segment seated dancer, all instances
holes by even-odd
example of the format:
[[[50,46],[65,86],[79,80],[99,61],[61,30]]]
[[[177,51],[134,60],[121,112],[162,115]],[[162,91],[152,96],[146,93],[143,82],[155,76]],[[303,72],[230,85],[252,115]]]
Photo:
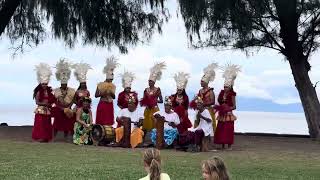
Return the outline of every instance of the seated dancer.
[[[85,98],[83,97],[90,97],[90,93],[88,89],[87,88],[86,79],[87,81],[87,73],[89,69],[91,69],[90,65],[86,63],[77,63],[73,65],[74,70],[74,74],[77,80],[78,80],[80,84],[75,94],[74,99],[74,103],[76,104],[76,108],[81,108],[83,102],[81,101]],[[76,113],[76,110],[75,111]]]
[[[214,143],[217,144],[221,144],[223,149],[225,148],[225,144],[228,144],[228,149],[231,149],[231,146],[234,142],[234,122],[237,118],[236,117],[233,113],[232,111],[236,109],[236,99],[235,101],[236,94],[233,89],[234,82],[237,76],[238,72],[240,72],[240,67],[236,65],[227,65],[224,70],[223,77],[225,78],[224,89],[220,93],[218,97],[218,101],[220,105],[215,106],[215,108],[218,113],[217,119],[218,121],[218,125],[216,130],[215,133]]]
[[[52,93],[52,89],[48,85],[52,73],[49,65],[45,63],[40,63],[36,68],[37,74],[37,78],[39,83],[37,87],[34,89],[33,98],[36,101],[37,107],[34,112],[35,113],[34,124],[33,128],[32,129],[32,139],[36,141],[45,142],[49,142],[52,138],[52,129],[51,118],[52,114],[51,109],[55,101],[55,97]]]
[[[72,110],[71,109],[72,104],[73,106],[73,101],[75,93],[74,89],[67,86],[67,84],[70,78],[71,72],[71,64],[67,61],[64,59],[60,59],[56,66],[57,71],[56,72],[56,76],[57,80],[61,82],[61,87],[55,89],[54,92],[55,97],[57,101],[56,102],[56,106],[54,109],[54,121],[53,125],[54,131],[54,137],[56,137],[58,131],[63,131],[64,133],[64,138],[66,139],[69,133],[71,136],[73,133],[73,128],[75,120],[74,119],[74,114]]]
[[[114,114],[113,99],[115,99],[115,94],[116,86],[112,83],[114,76],[113,72],[116,67],[118,66],[117,59],[113,56],[110,57],[106,59],[106,66],[105,66],[103,71],[106,75],[106,79],[105,82],[100,82],[97,86],[96,92],[95,95],[96,98],[100,97],[100,99],[99,103],[97,107],[96,116],[96,124],[103,125],[107,125],[112,126],[114,123]]]
[[[118,97],[117,104],[120,109],[123,109],[128,108],[128,103],[131,97],[133,97],[135,102],[136,107],[138,104],[138,95],[135,91],[131,91],[131,85],[135,77],[133,73],[131,72],[123,72],[125,73],[121,74],[122,78],[122,85],[124,89],[123,91],[119,93]],[[122,126],[120,122],[117,121],[117,127],[121,127]]]
[[[74,132],[73,139],[73,143],[79,145],[91,145],[92,143],[92,141],[90,137],[90,133],[92,126],[92,121],[93,123],[92,117],[92,113],[90,109],[91,103],[91,99],[88,97],[84,97],[82,101],[83,106],[82,107],[77,109],[76,116],[76,121],[74,125]]]
[[[211,63],[203,70],[204,74],[201,80],[201,87],[202,87],[199,91],[197,96],[198,96],[203,100],[203,104],[205,108],[209,111],[211,116],[213,129],[217,128],[216,127],[216,123],[215,116],[213,108],[213,105],[215,105],[215,95],[213,90],[214,89],[209,87],[209,83],[213,81],[214,81],[216,75],[215,70],[218,66],[217,63]],[[196,109],[196,104],[193,100],[190,105],[192,108]],[[194,127],[197,127],[198,124],[196,123],[195,122]]]
[[[154,123],[159,120],[162,119],[164,120],[164,141],[167,146],[168,146],[172,145],[175,139],[177,138],[178,134],[177,125],[181,124],[180,123],[179,117],[172,109],[172,103],[169,97],[167,97],[166,96],[164,105],[165,111],[163,112],[157,111],[159,112],[154,113]],[[154,145],[155,143],[156,145],[156,135],[157,137],[156,129],[152,129],[151,134],[151,139]]]
[[[195,100],[197,107],[195,121],[198,125],[198,126],[190,131],[189,130],[187,136],[187,140],[190,144],[189,147],[189,151],[208,151],[208,149],[207,145],[208,141],[203,143],[204,137],[206,137],[206,140],[210,140],[210,136],[213,136],[213,132],[212,121],[210,113],[204,106],[204,104],[203,100],[199,97]]]
[[[131,128],[130,143],[132,148],[134,148],[138,145],[143,142],[143,137],[144,133],[140,127],[142,124],[143,118],[143,114],[139,112],[136,108],[137,108],[136,99],[134,96],[130,96],[128,100],[128,108],[125,108],[121,110],[116,120],[120,122],[124,120],[124,118],[128,118],[131,122]],[[124,130],[123,126],[115,129],[116,137],[116,142],[119,143],[122,139],[124,134]]]
[[[189,130],[187,129],[192,127],[192,124],[189,119],[188,115],[189,99],[186,93],[185,89],[188,81],[189,75],[185,73],[181,72],[175,74],[174,78],[176,82],[177,89],[176,93],[170,96],[172,103],[174,111],[178,114],[180,120],[180,124],[177,127],[179,134],[179,143],[181,140],[181,145],[182,143],[183,145],[186,140],[186,136],[184,134]]]
[[[160,80],[162,75],[162,71],[166,66],[164,62],[160,63],[158,63],[151,68],[150,70],[149,83],[149,87],[144,90],[143,98],[142,98],[141,102],[141,106],[145,107],[144,115],[143,130],[147,131],[148,132],[155,127],[153,123],[153,114],[158,111],[159,111],[158,104],[159,103],[163,103],[163,101],[162,97],[161,90],[159,87],[155,87],[155,84],[156,80]]]

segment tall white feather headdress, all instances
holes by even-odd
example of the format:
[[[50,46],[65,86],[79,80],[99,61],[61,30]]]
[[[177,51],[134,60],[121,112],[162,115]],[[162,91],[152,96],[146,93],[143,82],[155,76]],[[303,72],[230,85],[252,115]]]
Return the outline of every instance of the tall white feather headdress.
[[[118,67],[119,65],[119,63],[117,63],[118,59],[116,57],[112,56],[111,56],[107,58],[106,61],[106,65],[103,70],[103,73],[107,74],[106,75],[106,79],[112,79],[114,78],[114,74],[113,73],[114,69]]]
[[[35,69],[37,73],[37,79],[39,83],[49,83],[50,79],[50,77],[52,74],[52,72],[50,66],[46,63],[41,63],[38,65],[36,65]]]
[[[121,73],[122,81],[122,87],[125,88],[129,87],[131,88],[132,83],[135,78],[135,74],[131,72],[125,71],[122,75]]]
[[[72,66],[70,62],[68,62],[68,60],[64,58],[61,58],[57,63],[55,67],[56,69],[56,74],[55,72],[56,78],[56,79],[62,83],[63,84],[67,84],[68,80],[69,81],[71,74],[71,66]]]
[[[201,80],[207,83],[212,82],[210,81],[214,81],[216,75],[215,70],[217,67],[218,69],[218,64],[216,63],[212,63],[210,64],[205,68],[204,68],[203,72],[204,74]]]
[[[74,73],[75,76],[77,80],[81,83],[86,82],[87,78],[87,73],[89,69],[92,69],[90,65],[86,63],[77,63],[73,65]]]
[[[234,85],[234,82],[238,74],[241,70],[240,66],[232,64],[228,64],[222,69],[224,69],[223,76],[224,80],[225,78],[224,86],[231,87]]]
[[[155,82],[157,81],[155,80],[160,80],[162,75],[162,69],[163,71],[166,67],[166,66],[165,62],[160,62],[162,63],[157,63],[150,69],[150,73],[149,80],[151,80]]]
[[[185,89],[187,85],[188,81],[189,76],[190,77],[188,73],[180,72],[178,72],[178,73],[174,75],[174,79],[176,82],[177,89]]]

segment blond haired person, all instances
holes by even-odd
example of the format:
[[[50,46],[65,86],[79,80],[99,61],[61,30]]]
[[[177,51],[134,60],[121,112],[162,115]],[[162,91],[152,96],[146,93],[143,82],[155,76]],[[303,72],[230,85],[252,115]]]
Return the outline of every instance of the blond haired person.
[[[144,167],[145,169],[148,174],[146,177],[139,179],[142,180],[170,180],[170,179],[169,175],[165,173],[161,173],[161,162],[160,151],[156,149],[153,148],[145,150],[143,158],[144,160]]]
[[[208,180],[230,180],[227,169],[223,161],[223,160],[218,157],[214,157],[213,159],[207,160],[202,163],[202,173],[203,179]]]

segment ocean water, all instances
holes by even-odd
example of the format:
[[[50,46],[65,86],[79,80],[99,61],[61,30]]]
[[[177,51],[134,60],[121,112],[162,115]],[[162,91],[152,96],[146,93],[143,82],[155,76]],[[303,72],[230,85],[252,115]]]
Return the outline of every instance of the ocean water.
[[[306,121],[303,113],[290,113],[268,112],[260,112],[238,111],[233,112],[238,118],[235,124],[235,132],[253,132],[266,133],[289,134],[299,134],[303,135],[308,134],[308,130]],[[14,106],[2,107],[0,110],[0,123],[5,122],[9,124],[7,125],[14,126],[33,125],[34,112],[33,114],[34,107],[30,106],[18,106]],[[191,121],[194,116],[194,111],[189,109],[189,115]],[[96,106],[92,107],[93,111],[94,120],[95,118],[95,114]],[[115,113],[117,114],[119,110],[115,108]],[[139,111],[143,111],[142,107]]]

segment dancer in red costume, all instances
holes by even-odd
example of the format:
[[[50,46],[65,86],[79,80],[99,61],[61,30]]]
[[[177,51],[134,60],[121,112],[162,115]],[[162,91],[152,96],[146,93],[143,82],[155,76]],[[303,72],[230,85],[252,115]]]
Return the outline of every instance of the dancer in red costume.
[[[52,74],[51,70],[49,65],[44,63],[40,63],[36,68],[39,85],[34,89],[33,97],[36,101],[37,107],[35,111],[35,118],[34,125],[32,131],[32,139],[36,141],[45,142],[49,142],[52,138],[52,131],[51,116],[52,116],[51,112],[51,108],[55,101],[54,95],[52,93],[52,89],[48,85],[48,83]]]
[[[215,132],[214,141],[215,144],[221,144],[223,149],[225,148],[225,144],[228,144],[228,149],[231,149],[231,146],[234,142],[234,122],[237,118],[236,117],[233,113],[232,111],[236,109],[236,99],[235,101],[236,94],[233,90],[234,80],[235,80],[240,69],[241,68],[236,65],[227,65],[224,72],[223,76],[225,79],[224,88],[225,89],[220,92],[218,99],[219,105],[215,105],[215,109],[218,113],[218,118],[217,116],[218,123],[217,128]]]
[[[73,100],[75,95],[75,91],[74,89],[67,86],[68,80],[70,79],[71,73],[71,65],[68,61],[64,59],[60,59],[56,66],[57,71],[56,72],[56,76],[57,80],[61,82],[61,87],[57,88],[54,90],[54,94],[56,99],[56,106],[54,109],[54,121],[53,125],[54,131],[54,136],[55,138],[58,132],[59,131],[63,131],[65,140],[67,139],[68,134],[73,135],[73,129],[75,120],[73,110],[72,112],[71,107],[73,104]]]
[[[158,63],[153,66],[150,70],[150,74],[148,84],[149,82],[149,87],[144,90],[144,94],[142,99],[141,102],[141,106],[142,106],[146,107],[144,112],[144,116],[143,129],[147,131],[148,132],[155,127],[153,119],[153,114],[158,111],[159,111],[158,104],[159,103],[163,103],[163,100],[161,90],[159,87],[155,87],[155,84],[156,80],[160,80],[162,75],[162,71],[166,66],[164,62],[160,63]]]
[[[214,89],[209,87],[209,83],[215,79],[215,69],[219,66],[215,63],[213,63],[209,65],[204,69],[204,74],[201,80],[201,87],[202,87],[199,91],[197,97],[200,97],[202,100],[206,109],[209,111],[211,116],[213,129],[214,130],[216,129],[216,125],[215,114],[213,108],[214,103],[215,105],[215,95],[213,90]],[[196,105],[195,100],[193,100],[190,105],[193,109],[196,109]],[[196,127],[199,125],[196,123],[195,122],[194,127]]]
[[[189,130],[187,129],[192,127],[192,124],[189,119],[188,115],[189,99],[186,93],[185,89],[188,81],[189,76],[190,75],[182,72],[178,72],[180,73],[175,74],[174,78],[176,82],[177,89],[176,93],[170,96],[172,103],[174,111],[178,114],[180,120],[180,124],[177,127],[180,136],[179,141],[183,141],[183,134]]]
[[[122,74],[121,73],[122,79],[122,86],[124,89],[123,91],[119,93],[118,97],[117,104],[120,109],[123,109],[128,108],[129,99],[134,98],[133,100],[136,107],[137,107],[138,103],[138,95],[135,91],[131,91],[131,85],[135,77],[133,73],[131,72],[127,72],[127,71]],[[117,120],[117,126],[118,128],[122,126],[121,122]]]
[[[115,57],[111,56],[110,58],[107,58],[106,65],[104,68],[104,72],[106,75],[106,79],[104,82],[100,82],[97,87],[95,95],[96,98],[100,97],[100,100],[97,108],[96,117],[96,124],[113,126],[114,122],[114,114],[113,99],[115,99],[115,94],[116,86],[112,83],[114,76],[113,72],[114,70],[118,65],[117,60]]]
[[[77,80],[78,80],[80,84],[75,94],[74,101],[75,105],[76,103],[76,108],[81,108],[82,106],[83,101],[85,97],[90,97],[90,93],[88,89],[87,88],[87,82],[86,84],[87,77],[87,73],[90,68],[91,70],[91,66],[89,64],[85,63],[78,63],[74,65],[73,66],[74,70],[74,74]],[[76,112],[76,109],[74,109],[74,112]]]

